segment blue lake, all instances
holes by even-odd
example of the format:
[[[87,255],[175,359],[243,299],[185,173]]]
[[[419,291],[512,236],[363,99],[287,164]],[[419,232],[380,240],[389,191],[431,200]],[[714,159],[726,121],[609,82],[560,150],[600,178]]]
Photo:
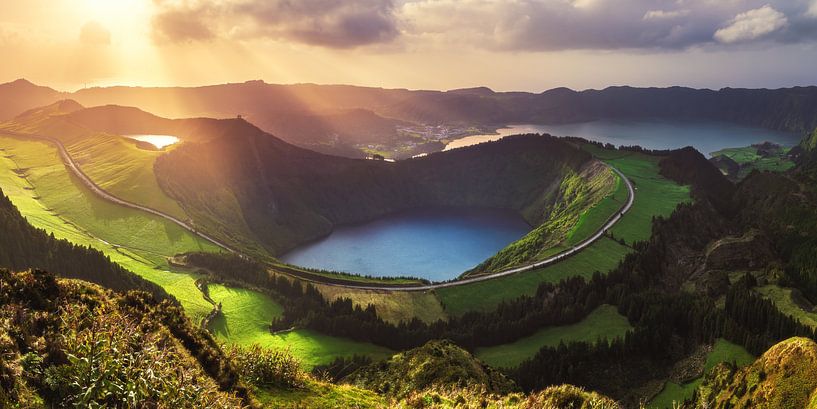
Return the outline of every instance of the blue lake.
[[[510,135],[524,133],[546,133],[558,136],[574,136],[615,145],[638,145],[650,149],[671,149],[692,146],[708,157],[713,152],[726,148],[741,147],[764,141],[769,141],[785,146],[792,146],[798,143],[802,136],[798,134],[744,126],[721,122],[679,121],[657,121],[596,121],[583,123],[552,125],[513,125],[497,130],[497,134],[469,136],[453,141],[446,146],[445,150],[503,138]]]
[[[441,281],[455,278],[463,272],[477,265],[531,230],[530,226],[517,214],[510,211],[490,209],[442,209],[435,208],[414,210],[383,217],[368,223],[339,227],[330,235],[320,240],[300,247],[282,256],[281,260],[288,263],[306,267],[376,276],[414,276],[436,281]]]

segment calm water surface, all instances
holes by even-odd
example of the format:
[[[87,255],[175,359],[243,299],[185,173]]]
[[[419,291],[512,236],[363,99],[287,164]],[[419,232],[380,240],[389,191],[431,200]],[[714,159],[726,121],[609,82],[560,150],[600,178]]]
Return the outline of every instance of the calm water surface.
[[[387,216],[365,224],[338,227],[330,236],[313,243],[302,246],[284,255],[281,259],[290,264],[335,271],[342,271],[374,276],[393,276],[408,275],[438,281],[451,279],[480,263],[530,231],[530,226],[518,215],[510,211],[487,209],[421,209]]]
[[[167,146],[173,145],[179,141],[179,137],[168,135],[151,135],[144,134],[140,135],[125,135],[125,137],[135,140],[149,143],[153,145],[158,149],[162,149]]]
[[[524,133],[547,133],[558,136],[574,136],[615,145],[638,145],[650,149],[671,149],[692,146],[707,156],[716,151],[726,148],[747,146],[758,142],[769,141],[786,146],[792,146],[798,143],[802,135],[798,134],[743,126],[719,122],[641,121],[636,122],[620,121],[596,121],[584,123],[555,125],[513,125],[498,130],[498,135],[475,135],[453,141],[446,146],[446,150],[499,139],[509,135]]]

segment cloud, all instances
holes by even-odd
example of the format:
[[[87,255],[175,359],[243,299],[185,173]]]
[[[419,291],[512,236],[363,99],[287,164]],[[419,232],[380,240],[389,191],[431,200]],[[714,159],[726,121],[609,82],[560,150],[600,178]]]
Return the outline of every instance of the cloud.
[[[331,48],[350,48],[390,42],[398,36],[395,7],[391,0],[242,0],[226,1],[208,0],[173,2],[162,0],[154,0],[160,9],[153,20],[154,38],[158,42],[174,42],[208,40],[217,37],[236,39],[254,39],[263,38],[294,42]]]
[[[817,17],[817,0],[812,0],[812,2],[809,7],[806,13],[807,16],[813,17]]]
[[[157,8],[153,20],[153,36],[156,43],[206,41],[214,39],[241,41],[265,40],[340,49],[367,47],[374,49],[390,49],[384,43],[410,49],[465,47],[481,49],[515,51],[600,50],[680,50],[697,47],[726,48],[736,45],[746,47],[748,43],[767,41],[794,43],[814,41],[817,37],[817,0],[342,0],[153,0]]]
[[[654,20],[673,19],[686,16],[690,14],[690,10],[683,9],[679,10],[650,10],[645,13],[642,19],[645,20]]]
[[[82,43],[88,45],[111,45],[111,32],[101,24],[95,21],[89,21],[82,26],[80,30],[80,34],[79,38]]]
[[[817,19],[810,17],[812,11],[817,18],[817,0],[512,0],[408,0],[400,9],[398,17],[409,24],[400,32],[413,39],[433,39],[440,44],[446,44],[453,40],[470,39],[470,46],[513,51],[608,50],[680,50],[700,47],[726,49],[737,44],[744,49],[751,42],[803,43],[817,40]]]
[[[152,19],[152,35],[155,42],[160,43],[182,43],[211,40],[216,37],[208,22],[215,14],[215,7],[204,3],[191,3],[187,2],[177,3],[171,3],[161,0],[153,1],[160,10]]]
[[[714,39],[722,43],[728,44],[755,40],[766,36],[779,30],[788,24],[788,20],[786,16],[769,5],[765,6],[738,14],[730,23],[727,27],[722,28],[716,31],[714,35]]]

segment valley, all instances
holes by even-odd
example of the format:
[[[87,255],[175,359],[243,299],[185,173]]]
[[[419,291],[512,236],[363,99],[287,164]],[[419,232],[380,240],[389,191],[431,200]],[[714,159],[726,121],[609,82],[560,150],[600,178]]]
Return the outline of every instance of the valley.
[[[611,295],[585,298],[573,291],[582,285],[597,286],[600,280],[620,280],[618,271],[655,240],[656,223],[672,219],[681,209],[699,207],[713,188],[695,170],[709,163],[701,156],[690,166],[684,151],[651,151],[640,148],[615,148],[592,140],[534,135],[509,136],[503,140],[391,163],[331,157],[295,148],[241,120],[167,120],[120,107],[85,108],[65,103],[2,124],[0,187],[32,225],[55,235],[101,251],[106,257],[161,288],[180,303],[188,317],[225,345],[287,351],[306,370],[332,368],[354,358],[377,362],[436,337],[436,330],[460,340],[476,357],[518,379],[547,352],[587,345],[597,349],[631,342],[647,319],[627,310]],[[692,378],[648,366],[644,376],[654,377],[639,394],[657,408],[692,397],[704,384],[704,377],[718,362],[750,363],[757,351],[718,337]],[[417,240],[420,230],[445,227],[453,234],[419,240],[444,252],[415,265],[390,255],[409,246],[378,236],[371,223],[405,230],[407,237]],[[523,330],[486,329],[486,337],[473,339],[471,324],[494,314],[512,314],[495,322],[514,328],[514,305],[538,298],[537,308],[568,308]],[[810,328],[814,321],[788,283],[775,282],[752,291]],[[312,240],[331,240],[334,234],[358,236],[346,249],[334,244],[311,258],[343,261],[332,254],[343,253],[353,264],[312,264],[286,255]],[[452,265],[441,261],[446,254],[462,256],[470,250],[445,248],[444,243],[473,244],[471,237],[482,235],[495,239],[490,249]],[[355,250],[370,241],[385,245],[381,257],[406,270],[366,269],[360,258],[378,259],[371,249]],[[174,144],[148,149],[126,135],[180,135]],[[630,402],[637,396],[609,384],[600,388]],[[409,331],[400,342],[366,331]],[[350,332],[338,322],[350,323],[372,320],[363,332]],[[576,307],[563,307],[561,298],[540,298],[549,292],[575,298]],[[272,396],[258,389],[259,399],[311,399],[297,394]],[[681,284],[695,293],[703,281],[697,277]],[[333,394],[334,386],[311,384],[314,392]],[[367,401],[376,398],[348,388],[344,393]],[[742,150],[719,152],[742,160]],[[772,169],[761,164],[759,170],[788,171],[792,165]],[[477,218],[486,230],[471,230]],[[214,259],[203,263],[194,255],[208,255]],[[61,135],[32,138],[31,132]],[[470,329],[448,333],[449,327]],[[742,276],[734,272],[733,286]]]
[[[0,2],[0,176],[0,409],[817,409],[817,0],[688,1],[510,0],[33,0]]]

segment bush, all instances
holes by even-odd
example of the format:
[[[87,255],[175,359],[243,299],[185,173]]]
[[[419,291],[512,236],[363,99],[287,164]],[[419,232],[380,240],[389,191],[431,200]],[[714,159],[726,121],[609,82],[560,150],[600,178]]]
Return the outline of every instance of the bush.
[[[247,382],[260,387],[299,388],[303,386],[306,379],[306,374],[302,369],[299,361],[287,350],[263,348],[257,344],[247,349],[243,349],[234,346],[228,350],[227,355],[235,366],[241,378]]]

